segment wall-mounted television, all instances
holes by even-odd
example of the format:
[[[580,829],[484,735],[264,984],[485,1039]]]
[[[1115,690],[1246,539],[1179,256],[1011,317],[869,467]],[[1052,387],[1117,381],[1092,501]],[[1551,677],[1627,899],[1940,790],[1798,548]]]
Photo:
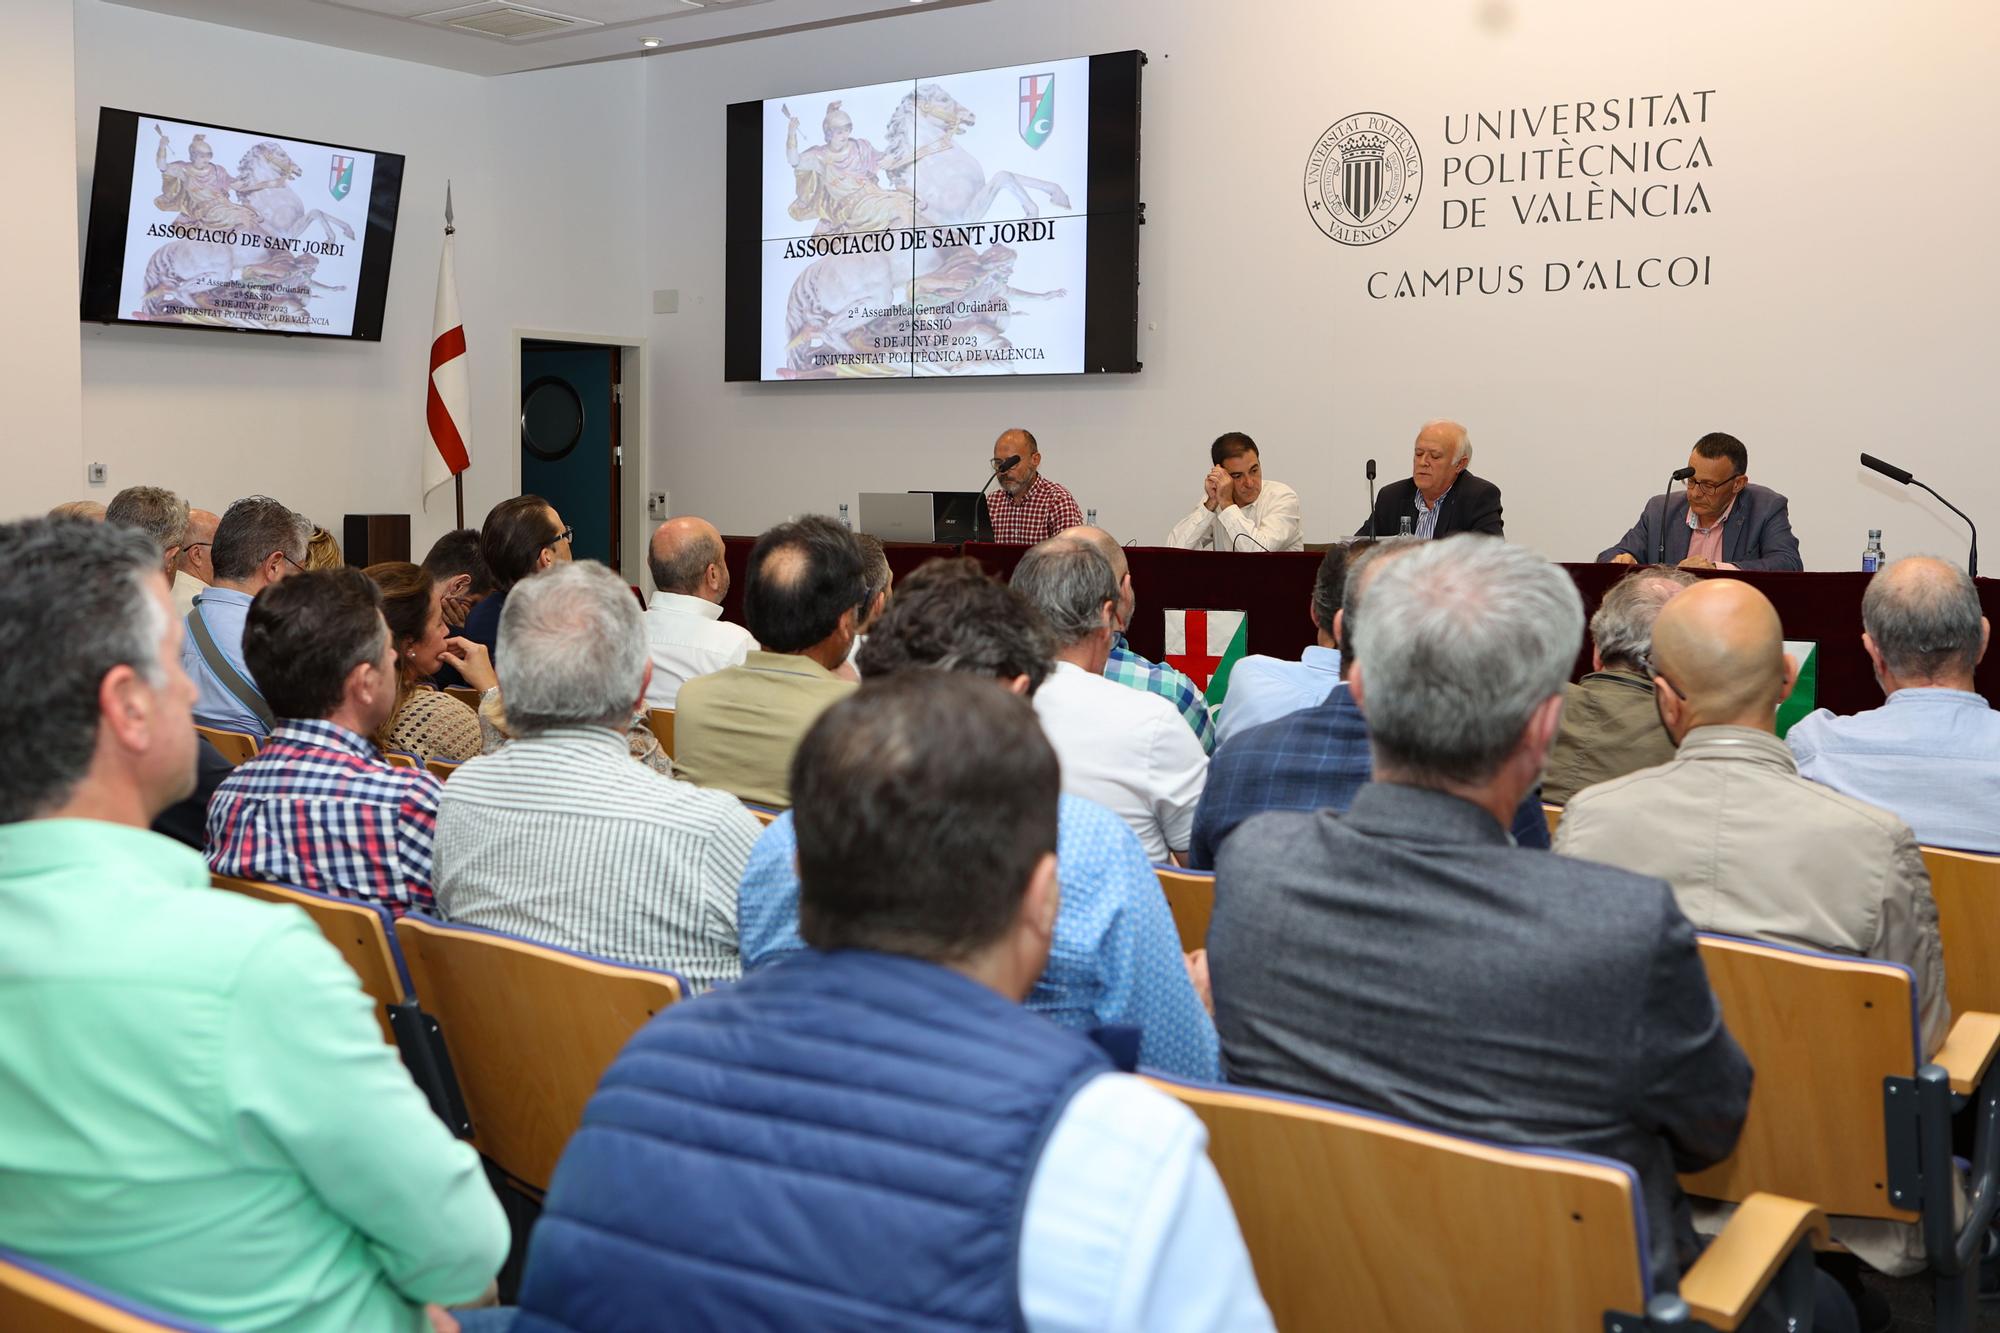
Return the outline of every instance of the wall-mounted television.
[[[400,155],[105,107],[100,114],[81,299],[83,321],[369,340],[380,340],[404,160]]]
[[[1137,371],[1140,86],[1144,55],[1129,51],[769,98],[728,107],[725,378],[732,381],[865,380]]]

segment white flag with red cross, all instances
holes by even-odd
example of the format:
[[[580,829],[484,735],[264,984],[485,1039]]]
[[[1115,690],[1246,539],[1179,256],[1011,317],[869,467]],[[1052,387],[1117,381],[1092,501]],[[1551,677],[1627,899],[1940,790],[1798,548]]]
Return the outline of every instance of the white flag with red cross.
[[[1226,694],[1231,667],[1247,652],[1247,615],[1241,610],[1172,609],[1165,611],[1165,660],[1191,678],[1204,692],[1209,705],[1218,705]]]

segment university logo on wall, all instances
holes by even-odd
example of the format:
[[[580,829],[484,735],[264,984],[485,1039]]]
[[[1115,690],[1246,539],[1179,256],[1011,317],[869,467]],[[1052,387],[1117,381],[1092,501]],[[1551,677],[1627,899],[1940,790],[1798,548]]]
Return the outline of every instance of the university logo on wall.
[[[1049,138],[1053,128],[1053,96],[1055,77],[1053,73],[1043,73],[1019,78],[1019,130],[1021,138],[1032,148],[1038,149]]]
[[[351,156],[336,155],[331,158],[329,173],[329,192],[335,200],[345,199],[352,187],[355,159]]]
[[[1371,245],[1393,234],[1413,214],[1422,186],[1422,163],[1415,139],[1401,122],[1380,113],[1355,113],[1335,123],[1316,141],[1309,156],[1304,183],[1305,198],[1312,221],[1327,237],[1346,245]]]

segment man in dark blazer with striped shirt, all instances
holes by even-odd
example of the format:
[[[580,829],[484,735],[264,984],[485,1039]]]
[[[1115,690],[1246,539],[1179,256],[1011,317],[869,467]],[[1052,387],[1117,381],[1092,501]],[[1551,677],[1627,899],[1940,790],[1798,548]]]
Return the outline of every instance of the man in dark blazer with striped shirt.
[[[1504,537],[1501,492],[1496,485],[1467,471],[1472,447],[1466,427],[1454,421],[1439,420],[1424,424],[1415,442],[1412,477],[1387,484],[1378,494],[1372,516],[1358,528],[1355,535],[1383,538],[1399,535],[1403,518],[1411,520],[1411,533],[1421,538],[1441,538],[1465,531]]]
[[[1773,490],[1747,481],[1747,449],[1737,437],[1714,431],[1698,439],[1688,459],[1692,473],[1679,493],[1653,496],[1624,538],[1595,557],[1599,563],[1652,564],[1697,568],[1798,571],[1803,568],[1798,542],[1789,525],[1787,497]]]

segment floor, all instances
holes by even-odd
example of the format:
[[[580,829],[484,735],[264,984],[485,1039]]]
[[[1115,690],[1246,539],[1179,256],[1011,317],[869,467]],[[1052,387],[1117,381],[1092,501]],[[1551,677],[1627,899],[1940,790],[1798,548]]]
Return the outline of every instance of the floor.
[[[1891,1279],[1870,1273],[1863,1276],[1863,1283],[1887,1296],[1897,1317],[1894,1333],[1932,1333],[1936,1326],[1933,1317],[1933,1289],[1929,1280],[1922,1277]],[[1974,1329],[1979,1333],[2000,1333],[2000,1302],[1989,1301],[1982,1304],[1975,1316]]]

